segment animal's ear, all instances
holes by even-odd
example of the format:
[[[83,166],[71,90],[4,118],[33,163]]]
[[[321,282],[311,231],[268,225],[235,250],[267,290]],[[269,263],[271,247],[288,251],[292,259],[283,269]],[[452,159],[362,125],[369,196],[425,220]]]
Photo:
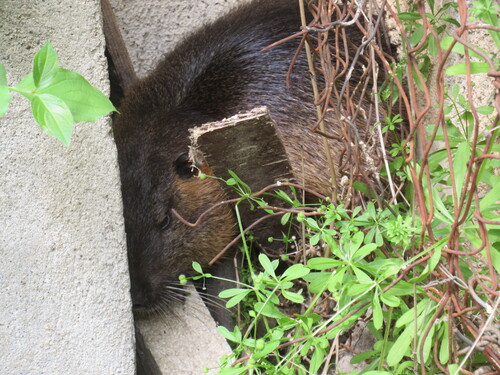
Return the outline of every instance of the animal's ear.
[[[190,160],[188,152],[184,152],[180,154],[179,154],[175,160],[174,161],[174,167],[176,172],[179,177],[183,179],[187,179],[193,177],[196,172],[196,168],[193,166],[191,160]]]
[[[111,91],[110,99],[115,106],[118,107],[126,91],[133,82],[137,80],[137,77],[117,23],[116,17],[108,0],[101,0],[101,8],[103,19],[103,31],[105,36],[106,46],[106,56],[108,60],[109,72]]]

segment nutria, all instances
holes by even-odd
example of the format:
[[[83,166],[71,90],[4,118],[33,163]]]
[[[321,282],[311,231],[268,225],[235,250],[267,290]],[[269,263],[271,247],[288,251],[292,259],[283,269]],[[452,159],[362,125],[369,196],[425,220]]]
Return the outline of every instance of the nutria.
[[[113,125],[121,176],[125,223],[132,285],[132,298],[135,309],[153,311],[179,298],[178,275],[191,273],[193,259],[205,266],[235,235],[234,217],[229,207],[223,206],[213,211],[196,227],[188,227],[171,214],[172,207],[187,220],[193,222],[203,211],[225,198],[217,180],[197,178],[187,159],[188,129],[207,122],[220,120],[240,112],[264,105],[268,107],[283,141],[294,171],[304,179],[306,185],[328,195],[331,186],[321,136],[312,132],[309,126],[315,122],[315,110],[306,58],[302,53],[295,63],[289,89],[286,83],[287,72],[299,42],[296,38],[262,53],[263,48],[300,30],[300,15],[296,0],[255,0],[242,6],[179,43],[178,47],[166,56],[149,76],[133,84],[127,91]],[[350,44],[359,46],[364,35],[354,26],[348,29]],[[341,136],[340,125],[327,115],[327,132]],[[355,120],[361,138],[369,137],[366,116],[364,120]],[[361,69],[354,71],[351,80],[353,85],[360,82]],[[370,99],[363,99],[364,113],[370,113]],[[333,152],[339,149],[338,141],[329,140]]]

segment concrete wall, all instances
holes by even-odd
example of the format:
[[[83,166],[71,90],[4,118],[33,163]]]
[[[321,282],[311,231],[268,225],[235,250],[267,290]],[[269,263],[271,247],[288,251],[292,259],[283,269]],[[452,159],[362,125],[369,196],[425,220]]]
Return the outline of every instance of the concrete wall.
[[[41,131],[31,115],[28,101],[15,93],[8,112],[0,121],[0,286],[0,373],[5,375],[76,374],[134,374],[134,342],[120,192],[114,143],[110,134],[110,124],[107,118],[92,124],[77,123],[71,146],[67,147]],[[1,0],[0,5],[0,62],[7,68],[9,85],[15,86],[30,70],[34,54],[46,41],[51,40],[63,67],[77,71],[104,92],[108,92],[107,69],[104,53],[99,0],[49,0],[43,1],[21,0]]]

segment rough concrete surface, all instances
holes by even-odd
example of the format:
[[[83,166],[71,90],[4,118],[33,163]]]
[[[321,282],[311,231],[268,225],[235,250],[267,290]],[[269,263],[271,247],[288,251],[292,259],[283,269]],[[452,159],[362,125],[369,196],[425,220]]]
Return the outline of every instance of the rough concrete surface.
[[[5,375],[56,374],[134,374],[134,342],[119,183],[115,149],[110,132],[109,118],[90,124],[76,124],[71,146],[67,147],[41,131],[32,117],[28,101],[14,93],[7,116],[0,119],[0,260],[0,373]],[[9,85],[14,86],[30,71],[34,54],[46,41],[51,40],[63,67],[77,71],[104,92],[108,92],[107,71],[98,0],[51,0],[41,1],[19,0],[1,0],[0,5],[0,62],[6,66]]]
[[[195,289],[191,285],[190,289],[191,295],[184,304],[174,305],[168,315],[144,320],[137,321],[140,330],[144,337],[147,346],[151,351],[164,375],[175,374],[195,375],[202,374],[202,368],[210,369],[208,374],[218,374],[217,365],[222,355],[230,353],[229,346],[216,330],[215,323]]]

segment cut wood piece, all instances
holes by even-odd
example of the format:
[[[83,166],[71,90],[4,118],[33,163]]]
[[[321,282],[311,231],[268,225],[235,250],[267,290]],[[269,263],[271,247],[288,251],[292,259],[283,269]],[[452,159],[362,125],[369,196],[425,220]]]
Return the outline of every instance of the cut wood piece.
[[[266,107],[258,107],[249,112],[237,115],[219,122],[208,123],[190,130],[191,134],[191,146],[190,156],[194,164],[200,165],[200,153],[212,171],[213,175],[225,179],[231,178],[227,170],[232,171],[255,192],[278,181],[295,181],[292,170],[283,145],[277,134],[274,123]],[[269,236],[281,233],[281,226],[278,218],[269,220],[253,231],[258,238],[265,239]],[[249,204],[243,204],[239,209],[244,225],[248,226],[266,214],[263,210],[250,210]],[[271,206],[281,205],[279,201],[266,195],[265,200]],[[237,193],[230,186],[224,186],[230,198],[238,197]]]

